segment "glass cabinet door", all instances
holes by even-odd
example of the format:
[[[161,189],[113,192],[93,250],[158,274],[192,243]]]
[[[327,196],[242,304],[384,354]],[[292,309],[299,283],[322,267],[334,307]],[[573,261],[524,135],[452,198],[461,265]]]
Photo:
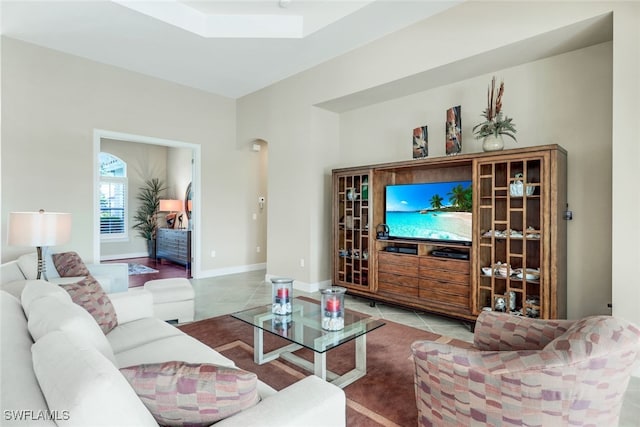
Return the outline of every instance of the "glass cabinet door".
[[[369,170],[358,173],[346,173],[334,175],[334,221],[338,222],[334,226],[334,280],[335,284],[347,287],[369,289],[369,259],[370,215]]]
[[[543,236],[545,235],[544,210],[545,188],[542,181],[543,173],[543,158],[538,157],[520,160],[482,161],[477,164],[476,196],[477,244],[476,250],[478,271],[475,272],[477,288],[474,310],[476,314],[483,310],[501,311],[535,318],[548,316],[544,311],[545,273],[541,267],[545,266]]]

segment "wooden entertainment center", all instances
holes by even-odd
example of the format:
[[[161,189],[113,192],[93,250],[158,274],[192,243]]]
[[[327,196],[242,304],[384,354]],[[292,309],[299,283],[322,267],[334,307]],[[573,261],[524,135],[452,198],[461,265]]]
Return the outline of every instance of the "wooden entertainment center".
[[[406,161],[333,170],[333,284],[348,288],[348,293],[377,301],[390,303],[471,321],[484,309],[501,309],[512,314],[543,318],[566,318],[566,221],[563,216],[567,205],[567,152],[557,144],[487,153],[480,153]],[[473,198],[472,240],[469,244],[413,239],[389,239],[385,235],[385,190],[387,185],[456,181],[472,180]],[[432,251],[454,250],[454,258],[442,253],[435,257]]]

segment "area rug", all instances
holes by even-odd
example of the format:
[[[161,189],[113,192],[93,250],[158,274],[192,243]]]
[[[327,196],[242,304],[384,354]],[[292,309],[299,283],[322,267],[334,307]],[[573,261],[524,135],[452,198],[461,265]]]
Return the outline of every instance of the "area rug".
[[[147,274],[154,273],[158,273],[159,271],[141,264],[133,263],[128,263],[128,274],[131,275]]]
[[[367,375],[344,388],[347,399],[347,426],[371,426],[398,427],[413,426],[417,424],[417,410],[414,391],[414,367],[410,347],[411,343],[417,340],[431,340],[469,348],[470,343],[421,330],[385,320],[386,325],[367,334]],[[256,373],[260,379],[278,391],[311,374],[288,362],[278,359],[262,365],[256,365],[253,361],[253,327],[228,315],[179,326],[181,330],[208,345],[235,362],[238,367]],[[354,357],[355,345],[353,341],[329,351],[327,358],[328,369],[342,375],[355,367]],[[269,333],[264,333],[264,351],[267,352],[286,345],[288,341]],[[313,352],[303,349],[295,353],[309,361],[313,361]]]

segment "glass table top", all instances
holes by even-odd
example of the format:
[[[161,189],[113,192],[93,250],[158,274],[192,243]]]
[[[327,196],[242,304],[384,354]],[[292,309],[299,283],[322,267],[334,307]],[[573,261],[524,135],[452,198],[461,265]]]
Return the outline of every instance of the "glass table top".
[[[285,316],[272,314],[272,304],[257,307],[233,313],[233,317],[266,331],[280,336],[292,342],[304,346],[320,354],[385,325],[383,321],[350,311],[345,311],[344,315],[345,325],[344,329],[337,331],[327,331],[322,329],[321,324],[322,315],[320,303],[294,298],[292,306],[293,314]]]

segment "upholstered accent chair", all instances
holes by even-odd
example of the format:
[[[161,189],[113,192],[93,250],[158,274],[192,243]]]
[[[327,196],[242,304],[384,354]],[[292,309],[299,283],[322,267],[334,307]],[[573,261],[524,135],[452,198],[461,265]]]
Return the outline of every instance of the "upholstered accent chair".
[[[418,411],[418,424],[426,426],[584,426],[617,426],[624,395],[635,363],[640,356],[640,328],[625,321],[609,316],[594,316],[575,321],[535,319],[494,312],[483,312],[477,319],[474,336],[474,349],[467,349],[429,341],[418,341],[411,344],[415,365],[415,387]]]

